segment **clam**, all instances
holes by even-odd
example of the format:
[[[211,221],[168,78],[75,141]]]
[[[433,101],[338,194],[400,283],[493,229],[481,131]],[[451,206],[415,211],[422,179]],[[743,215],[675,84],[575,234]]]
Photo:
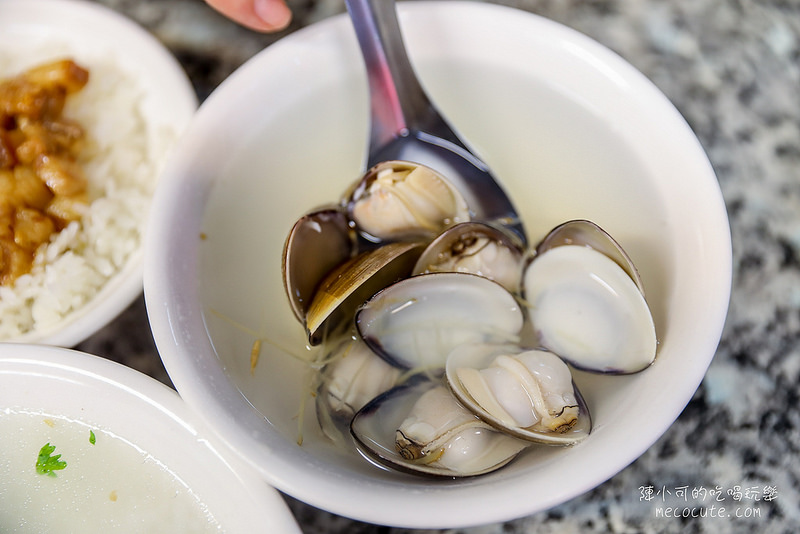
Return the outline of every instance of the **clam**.
[[[443,369],[447,356],[455,347],[467,343],[509,343],[517,341],[524,322],[523,313],[514,296],[496,282],[476,275],[460,273],[432,273],[415,276],[396,283],[375,294],[356,312],[356,327],[361,337],[375,352],[395,366],[407,369]]]
[[[388,243],[379,248],[361,253],[340,265],[327,274],[319,285],[309,306],[305,320],[305,324],[310,343],[318,344],[323,340],[332,336],[337,329],[351,320],[356,309],[365,301],[385,286],[408,276],[423,248],[421,244],[409,242]]]
[[[354,237],[345,212],[337,207],[323,207],[304,215],[294,224],[287,237],[284,247],[282,261],[282,272],[284,285],[292,310],[299,321],[304,322],[311,300],[318,285],[328,272],[351,257],[354,249]]]
[[[429,240],[450,225],[469,220],[469,209],[461,193],[444,177],[429,167],[406,161],[386,161],[373,166],[352,189],[346,200],[349,216],[363,237],[370,241],[377,242],[425,239]]]
[[[523,246],[518,237],[496,226],[485,223],[472,221],[458,224],[446,229],[427,246],[414,267],[413,274],[436,272],[460,272],[476,274],[495,281],[514,294],[519,290],[523,260]]]
[[[331,362],[323,368],[321,388],[316,402],[325,404],[326,410],[338,417],[350,420],[356,412],[378,395],[392,388],[400,377],[402,371],[390,365],[384,360],[373,353],[360,338],[355,336],[346,338],[336,345],[330,358]]]
[[[554,445],[572,445],[584,439],[591,431],[591,420],[588,410],[572,380],[570,369],[558,356],[548,351],[523,348],[511,345],[464,345],[454,350],[448,358],[446,368],[447,382],[454,396],[466,407],[488,423],[505,432],[525,440]]]
[[[653,318],[646,301],[636,272],[629,260],[619,263],[628,257],[615,242],[586,222],[582,222],[574,228],[589,229],[594,240],[590,243],[571,238],[566,240],[556,231],[537,248],[537,253],[523,273],[523,294],[528,308],[528,317],[541,346],[555,353],[576,367],[588,371],[615,374],[625,374],[637,372],[649,366],[656,357],[657,339]]]
[[[375,399],[358,412],[351,423],[351,433],[364,453],[384,465],[411,473],[453,477],[472,476],[492,471],[506,464],[527,446],[526,442],[501,433],[460,405],[441,382],[422,378],[396,387]]]

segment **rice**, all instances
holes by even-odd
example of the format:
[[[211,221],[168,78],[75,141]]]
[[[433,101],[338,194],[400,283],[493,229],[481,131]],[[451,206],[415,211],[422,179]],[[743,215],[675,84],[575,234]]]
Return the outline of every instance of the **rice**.
[[[37,251],[31,272],[18,278],[12,287],[0,287],[0,339],[7,340],[35,332],[43,332],[55,327],[72,313],[89,303],[141,247],[147,215],[160,168],[177,134],[166,131],[149,131],[142,106],[146,94],[138,80],[107,57],[84,58],[66,53],[57,45],[50,44],[39,51],[26,50],[24,56],[0,57],[0,78],[6,79],[43,62],[69,57],[90,71],[89,83],[78,93],[68,97],[63,115],[78,121],[85,129],[88,141],[83,166],[87,177],[90,202],[87,212],[81,220],[70,224]],[[60,50],[58,56],[53,56],[52,50]]]

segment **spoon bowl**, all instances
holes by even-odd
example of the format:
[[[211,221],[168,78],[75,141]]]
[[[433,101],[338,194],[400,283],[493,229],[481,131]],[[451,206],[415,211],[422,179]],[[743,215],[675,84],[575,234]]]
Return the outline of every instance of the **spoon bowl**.
[[[428,97],[415,74],[404,45],[394,0],[345,0],[356,33],[366,68],[370,95],[371,123],[367,164],[368,168],[383,161],[402,160],[423,164],[439,172],[455,185],[467,202],[475,220],[503,224],[527,243],[522,223],[508,196],[492,175],[486,164],[467,147],[442,116]]]

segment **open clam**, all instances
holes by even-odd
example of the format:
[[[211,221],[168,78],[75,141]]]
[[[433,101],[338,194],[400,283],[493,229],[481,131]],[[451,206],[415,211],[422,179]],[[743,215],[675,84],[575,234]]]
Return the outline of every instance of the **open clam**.
[[[383,242],[393,240],[423,239],[430,240],[447,226],[469,220],[469,209],[462,195],[445,177],[426,166],[406,161],[386,161],[373,166],[352,189],[346,200],[348,214],[363,237],[372,242]]]
[[[572,445],[584,439],[591,431],[591,420],[588,409],[573,382],[569,368],[559,357],[550,352],[541,350],[528,350],[512,345],[464,345],[454,350],[448,358],[446,369],[447,382],[453,394],[465,407],[496,428],[525,440],[552,445]]]
[[[390,286],[375,294],[356,314],[356,328],[363,339],[375,352],[397,367],[408,369],[443,369],[447,356],[455,347],[467,343],[512,343],[517,341],[524,322],[523,313],[515,298],[505,289],[494,281],[476,275],[461,273],[432,273],[411,277]]]
[[[589,371],[616,374],[625,374],[637,372],[649,366],[655,360],[657,343],[654,321],[644,296],[638,276],[630,261],[619,246],[600,229],[586,220],[557,228],[537,249],[537,253],[524,271],[523,282],[524,299],[528,307],[528,317],[538,338],[538,343],[579,368]],[[592,238],[584,240],[573,236],[588,236]]]
[[[472,221],[458,224],[446,229],[427,246],[414,267],[413,274],[436,272],[460,272],[476,274],[495,281],[514,294],[519,290],[523,260],[524,247],[517,236],[496,226],[481,222]]]
[[[370,457],[387,466],[411,473],[453,477],[472,476],[492,471],[506,464],[527,446],[526,442],[501,433],[461,406],[440,382],[419,377],[389,391],[373,400],[357,413],[351,424],[351,432],[359,447]]]

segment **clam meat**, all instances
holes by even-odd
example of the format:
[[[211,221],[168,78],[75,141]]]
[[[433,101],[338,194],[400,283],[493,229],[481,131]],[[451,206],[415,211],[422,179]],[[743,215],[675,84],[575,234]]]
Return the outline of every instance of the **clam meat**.
[[[422,253],[413,270],[413,275],[432,272],[459,272],[475,274],[496,281],[510,292],[514,293],[519,290],[524,249],[519,239],[501,228],[485,223],[472,221],[458,224],[445,230],[430,243]]]
[[[542,443],[567,445],[576,443],[588,435],[591,425],[589,414],[573,382],[569,367],[557,356],[545,350],[526,350],[516,346],[474,345],[459,347],[448,358],[446,375],[449,387],[463,405],[491,424],[520,438]]]
[[[449,225],[469,220],[470,216],[467,204],[460,192],[445,178],[434,170],[419,164],[403,161],[388,161],[379,164],[369,170],[353,190],[347,203],[351,219],[364,237],[375,242],[421,237],[431,239]]]
[[[402,370],[392,366],[372,352],[360,338],[352,337],[338,344],[331,358],[331,362],[324,367],[321,391],[317,398],[317,402],[324,403],[326,409],[336,416],[350,420],[357,411],[374,398],[393,387],[400,377]]]

